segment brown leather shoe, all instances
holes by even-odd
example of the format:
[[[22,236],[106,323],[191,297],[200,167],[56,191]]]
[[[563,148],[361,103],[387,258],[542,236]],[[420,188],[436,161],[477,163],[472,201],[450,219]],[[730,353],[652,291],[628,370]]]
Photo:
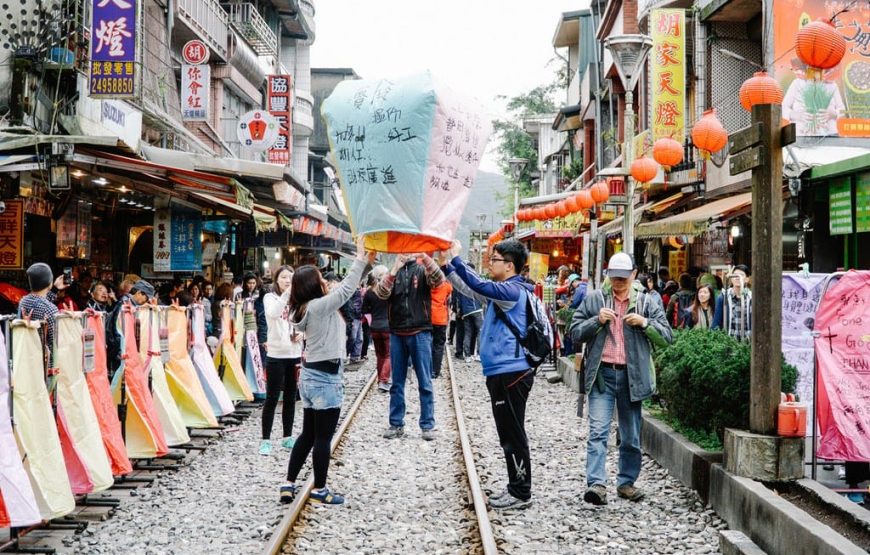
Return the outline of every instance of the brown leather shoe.
[[[619,497],[635,502],[639,501],[644,498],[645,495],[643,491],[637,488],[632,485],[626,484],[617,488],[617,493]]]

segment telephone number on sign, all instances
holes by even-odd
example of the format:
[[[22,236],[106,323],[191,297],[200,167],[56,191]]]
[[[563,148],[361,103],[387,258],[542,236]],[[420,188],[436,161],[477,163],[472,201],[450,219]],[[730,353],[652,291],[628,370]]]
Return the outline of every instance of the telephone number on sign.
[[[134,90],[134,80],[132,76],[130,77],[114,77],[92,78],[91,83],[91,92],[103,94],[132,94]]]

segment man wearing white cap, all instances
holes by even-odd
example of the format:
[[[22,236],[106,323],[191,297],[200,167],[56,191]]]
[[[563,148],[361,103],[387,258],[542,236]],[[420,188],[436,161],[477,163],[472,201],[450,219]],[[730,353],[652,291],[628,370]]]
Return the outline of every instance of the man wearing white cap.
[[[636,271],[632,258],[624,253],[617,253],[610,258],[607,269],[607,279],[600,290],[589,294],[574,315],[568,331],[569,337],[586,343],[584,387],[588,394],[589,416],[589,433],[587,443],[587,488],[583,500],[596,505],[606,505],[607,479],[605,466],[607,444],[615,405],[617,409],[620,438],[617,489],[617,496],[637,502],[645,495],[635,485],[641,469],[640,429],[642,401],[650,397],[655,389],[655,371],[651,361],[651,342],[662,346],[672,341],[672,332],[660,303],[648,296],[646,288],[635,281]]]

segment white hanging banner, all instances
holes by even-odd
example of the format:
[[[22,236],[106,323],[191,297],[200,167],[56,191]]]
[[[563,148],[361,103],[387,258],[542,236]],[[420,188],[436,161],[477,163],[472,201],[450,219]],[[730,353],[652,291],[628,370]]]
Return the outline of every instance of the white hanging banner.
[[[182,64],[181,99],[182,121],[207,121],[210,107],[210,65],[198,65]]]

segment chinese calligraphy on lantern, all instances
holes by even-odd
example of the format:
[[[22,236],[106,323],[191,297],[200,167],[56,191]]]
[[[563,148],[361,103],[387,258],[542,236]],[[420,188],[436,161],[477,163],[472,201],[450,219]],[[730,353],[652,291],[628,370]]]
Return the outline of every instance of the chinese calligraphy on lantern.
[[[24,218],[23,201],[6,201],[6,210],[0,216],[0,269],[19,269],[23,268],[23,227]]]
[[[181,96],[182,108],[182,120],[187,121],[207,121],[210,107],[210,66],[206,64],[196,65],[182,64]]]
[[[129,98],[135,96],[135,87],[137,55],[136,43],[137,21],[137,5],[134,0],[94,0],[92,8],[92,24],[93,34],[91,42],[90,71],[90,96],[101,98]]]
[[[652,70],[652,127],[653,141],[666,137],[682,142],[685,130],[685,11],[680,9],[654,9],[650,18],[653,43],[650,59]]]
[[[267,152],[268,162],[276,164],[289,165],[292,151],[292,127],[291,110],[292,98],[291,75],[268,75],[266,108],[277,121],[279,126],[277,139]]]

